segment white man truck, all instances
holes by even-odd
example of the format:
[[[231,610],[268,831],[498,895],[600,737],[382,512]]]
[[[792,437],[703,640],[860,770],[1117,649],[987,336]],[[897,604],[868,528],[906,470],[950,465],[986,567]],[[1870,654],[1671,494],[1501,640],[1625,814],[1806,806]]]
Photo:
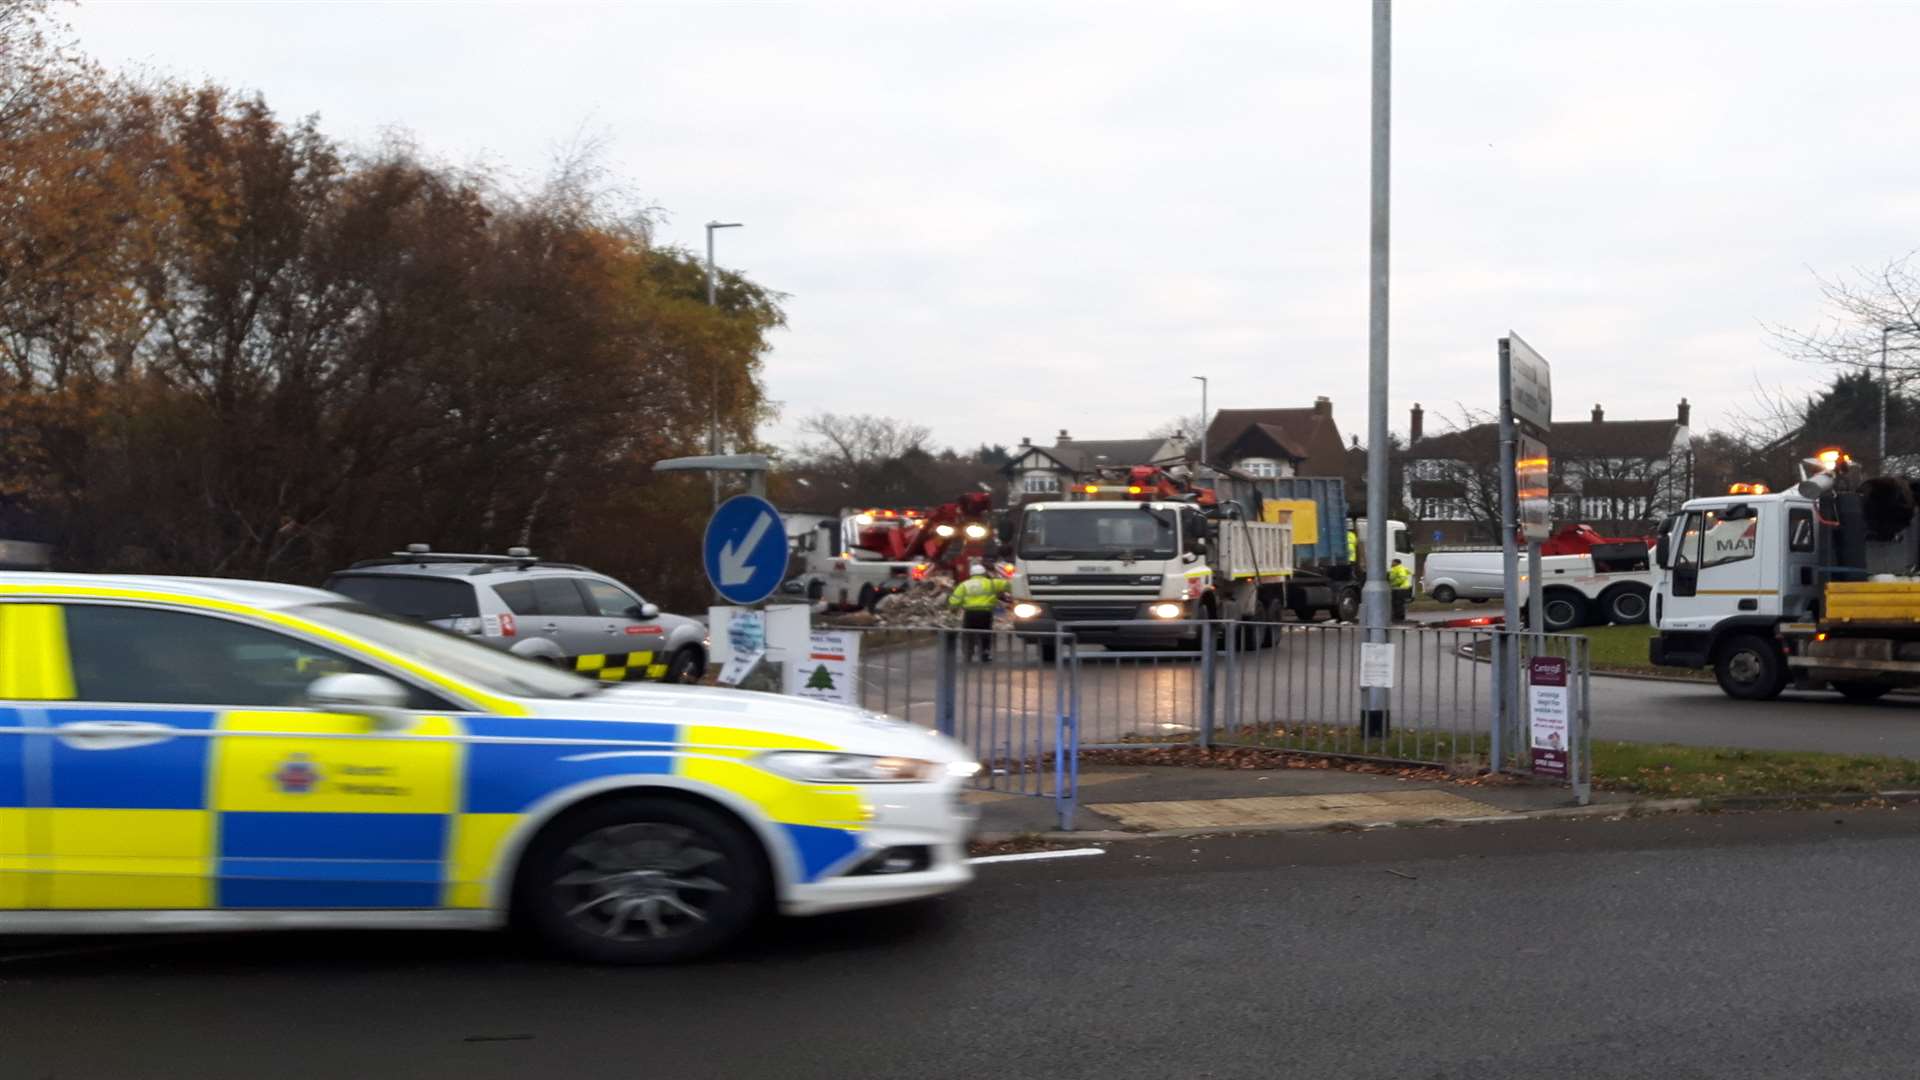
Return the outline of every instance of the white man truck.
[[[1258,481],[1273,490],[1263,496],[1243,480],[1221,485],[1218,505],[1205,506],[1198,497],[1168,498],[1141,485],[1081,493],[1084,500],[1026,504],[1020,511],[1010,595],[1015,627],[1037,633],[1070,628],[1079,641],[1111,646],[1193,643],[1200,637],[1194,619],[1276,623],[1289,611],[1306,620],[1325,609],[1350,620],[1359,610],[1359,578],[1347,557],[1344,500],[1339,479]],[[1250,629],[1240,638],[1250,648],[1266,644],[1267,634]],[[1405,546],[1405,528],[1396,522],[1389,525],[1396,543]],[[1054,639],[1037,634],[1044,654],[1052,651]]]
[[[1871,701],[1897,687],[1920,686],[1920,520],[1916,520],[1914,489],[1908,481],[1885,477],[1856,483],[1846,458],[1829,452],[1819,459],[1823,468],[1789,492],[1739,491],[1723,496],[1691,500],[1657,538],[1654,622],[1658,632],[1649,645],[1654,665],[1712,669],[1724,693],[1743,700],[1768,700],[1788,689],[1835,691],[1853,701]]]

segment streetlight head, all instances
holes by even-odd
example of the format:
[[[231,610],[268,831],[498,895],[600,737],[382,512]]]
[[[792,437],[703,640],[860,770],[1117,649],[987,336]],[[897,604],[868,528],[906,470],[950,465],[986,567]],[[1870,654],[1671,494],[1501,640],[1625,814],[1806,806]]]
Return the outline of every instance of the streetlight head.
[[[721,222],[716,220],[708,222],[705,227],[710,230],[724,228],[742,227],[744,223],[734,222]]]

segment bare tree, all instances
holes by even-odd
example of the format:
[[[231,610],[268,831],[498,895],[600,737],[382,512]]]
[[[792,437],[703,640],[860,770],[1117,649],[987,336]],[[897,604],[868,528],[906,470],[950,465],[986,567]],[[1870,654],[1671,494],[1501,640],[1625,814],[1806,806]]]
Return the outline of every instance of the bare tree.
[[[1896,257],[1875,270],[1855,269],[1846,277],[1816,278],[1830,312],[1827,319],[1809,330],[1773,325],[1767,327],[1780,351],[1793,358],[1854,369],[1879,371],[1883,328],[1910,328],[1920,324],[1920,270],[1914,263],[1916,252]],[[1909,338],[1907,343],[1896,342],[1888,351],[1888,370],[1903,380],[1920,373],[1920,352]]]
[[[797,458],[825,466],[835,466],[852,473],[897,460],[911,453],[927,453],[932,431],[927,427],[888,417],[867,414],[851,415],[819,412],[800,421],[800,431],[811,438],[798,447]]]
[[[1147,434],[1152,438],[1165,439],[1178,435],[1183,437],[1194,446],[1198,446],[1205,432],[1206,422],[1199,411],[1172,418],[1150,429]]]

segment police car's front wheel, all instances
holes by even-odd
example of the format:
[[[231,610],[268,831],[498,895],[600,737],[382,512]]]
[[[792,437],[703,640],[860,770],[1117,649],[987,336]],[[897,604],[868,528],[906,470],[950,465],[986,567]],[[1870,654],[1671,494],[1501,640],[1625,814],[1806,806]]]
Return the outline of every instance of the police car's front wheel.
[[[517,900],[528,924],[559,950],[590,962],[628,964],[661,963],[690,959],[726,945],[750,927],[765,908],[769,888],[757,844],[745,830],[721,814],[704,807],[670,799],[635,797],[594,804],[563,817],[538,837],[521,869]]]

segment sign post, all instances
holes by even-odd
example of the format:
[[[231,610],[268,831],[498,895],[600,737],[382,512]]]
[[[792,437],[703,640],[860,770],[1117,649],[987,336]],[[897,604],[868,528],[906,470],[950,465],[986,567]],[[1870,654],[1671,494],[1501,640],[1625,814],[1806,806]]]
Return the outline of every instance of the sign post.
[[[728,685],[740,685],[768,654],[768,638],[765,611],[755,610],[776,590],[785,573],[789,555],[786,531],[777,509],[759,495],[736,495],[720,505],[708,522],[703,542],[703,567],[718,597],[736,607],[710,609],[709,626],[713,633],[725,632],[727,658],[717,678]]]
[[[1518,538],[1524,528],[1528,551],[1527,579],[1532,632],[1541,633],[1544,609],[1540,579],[1540,545],[1551,530],[1551,504],[1548,478],[1549,454],[1541,436],[1550,430],[1552,405],[1550,365],[1515,332],[1498,340],[1499,416],[1499,456],[1505,633],[1495,651],[1496,715],[1493,728],[1492,768],[1500,770],[1505,745],[1517,746],[1520,731],[1517,629],[1521,623],[1519,605],[1520,580]],[[1504,743],[1503,734],[1513,736],[1514,743]],[[1524,494],[1527,513],[1520,512]]]

